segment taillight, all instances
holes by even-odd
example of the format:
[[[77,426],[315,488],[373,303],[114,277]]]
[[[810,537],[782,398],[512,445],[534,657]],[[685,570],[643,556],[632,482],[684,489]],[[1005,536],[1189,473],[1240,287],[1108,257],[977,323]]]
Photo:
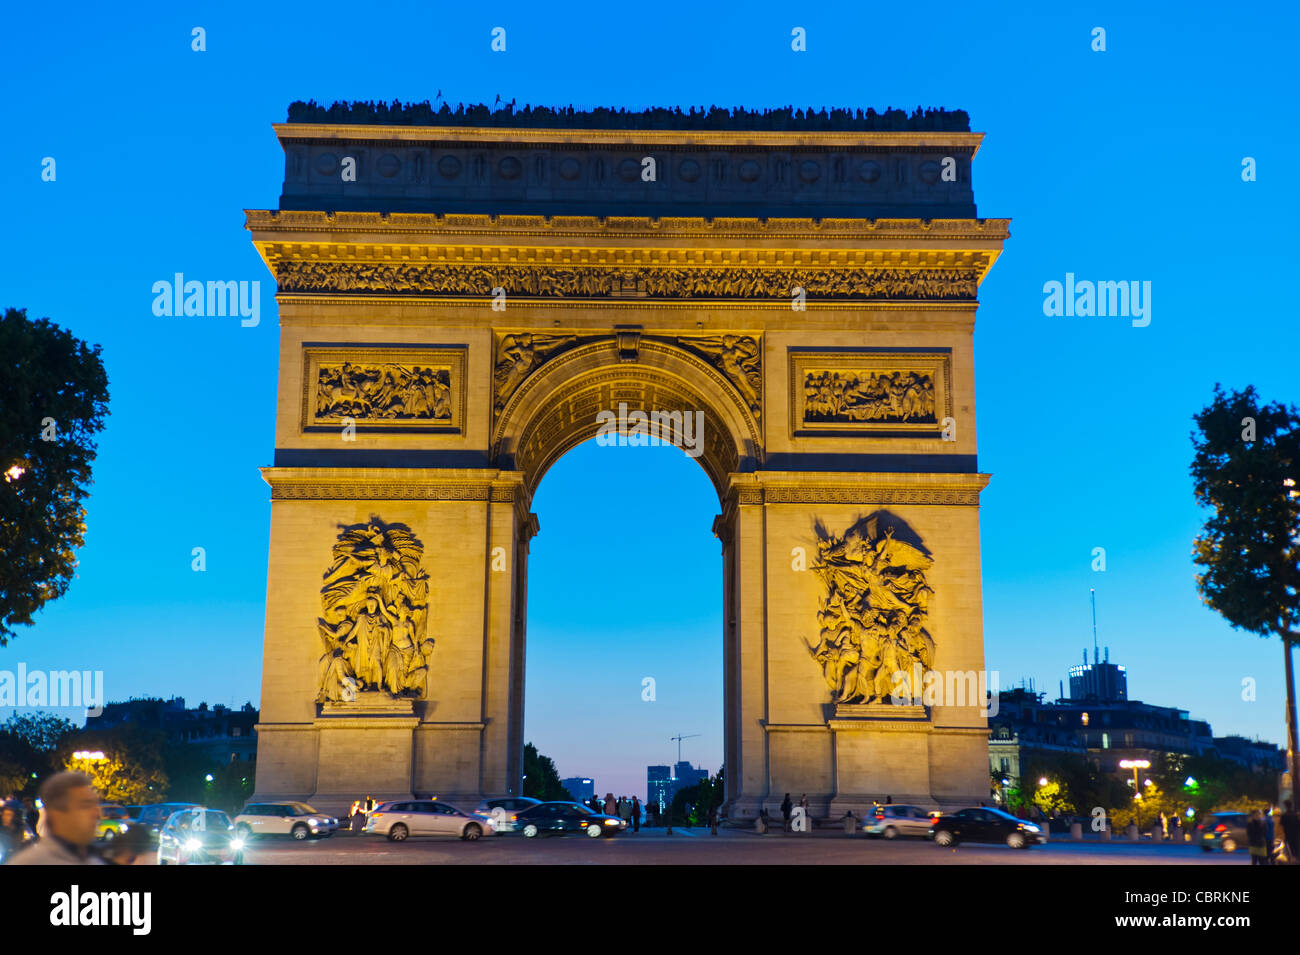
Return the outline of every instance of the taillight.
[[[1223,832],[1227,831],[1227,826],[1224,824],[1220,824],[1215,827],[1215,832]]]

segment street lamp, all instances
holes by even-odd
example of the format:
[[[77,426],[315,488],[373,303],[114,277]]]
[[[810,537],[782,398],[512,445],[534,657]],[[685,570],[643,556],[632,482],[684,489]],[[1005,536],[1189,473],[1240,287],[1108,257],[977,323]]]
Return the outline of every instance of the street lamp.
[[[1119,761],[1119,766],[1124,769],[1133,769],[1133,782],[1135,793],[1135,801],[1140,803],[1142,796],[1142,792],[1139,780],[1138,769],[1145,769],[1150,767],[1150,761],[1145,759],[1131,760],[1125,760]],[[1135,823],[1140,824],[1140,812],[1135,811]]]
[[[1046,786],[1048,783],[1048,779],[1045,777],[1040,777],[1038,783],[1040,787]]]

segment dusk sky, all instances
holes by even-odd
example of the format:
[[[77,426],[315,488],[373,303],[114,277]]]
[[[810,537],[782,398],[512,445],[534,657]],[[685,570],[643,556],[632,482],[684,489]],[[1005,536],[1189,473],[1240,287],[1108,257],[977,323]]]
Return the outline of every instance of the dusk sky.
[[[1281,644],[1233,630],[1197,597],[1190,551],[1201,522],[1188,473],[1192,416],[1215,386],[1257,386],[1264,400],[1300,401],[1300,334],[1283,231],[1296,221],[1295,7],[1164,4],[1140,16],[1125,2],[1060,16],[1031,3],[973,7],[851,4],[690,6],[391,3],[375,9],[325,0],[306,8],[246,3],[12,8],[0,44],[6,70],[1,306],[24,307],[103,347],[112,412],[101,436],[77,580],[0,654],[0,669],[103,669],[108,698],[182,695],[190,704],[259,702],[271,495],[257,468],[272,464],[278,335],[273,282],[243,227],[244,210],[277,207],[284,157],[271,129],[294,99],[470,102],[631,107],[690,105],[963,108],[986,137],[972,168],[979,215],[1011,218],[1011,239],[982,287],[975,336],[979,470],[993,475],[981,504],[986,661],[1006,685],[1031,678],[1051,696],[1091,639],[1089,588],[1096,588],[1100,641],[1128,671],[1131,698],[1189,710],[1216,731],[1284,741]],[[719,502],[702,469],[676,449],[601,448],[590,442],[564,457],[544,479],[533,503],[542,528],[531,549],[525,734],[568,775],[594,775],[598,790],[645,795],[645,766],[675,759],[674,733],[691,734],[682,756],[715,772],[722,762],[721,557],[709,527]],[[155,318],[151,286],[180,272],[201,279],[261,281],[261,324],[246,329],[237,318]],[[1151,322],[1044,315],[1044,283],[1081,279],[1151,282]],[[807,53],[790,51],[792,27],[807,29]],[[604,648],[599,669],[578,663],[579,651]],[[507,52],[489,50],[494,26],[507,28]],[[191,571],[193,547],[207,549],[207,572]],[[206,29],[207,52],[191,51],[193,27]],[[1242,182],[1243,157],[1256,159],[1258,181]],[[56,159],[57,181],[41,181],[42,158]],[[1091,570],[1093,547],[1106,548],[1106,572]],[[643,677],[656,678],[657,700],[641,700]],[[1089,48],[1096,26],[1106,28],[1106,52]],[[1242,701],[1243,678],[1257,680],[1257,700]]]

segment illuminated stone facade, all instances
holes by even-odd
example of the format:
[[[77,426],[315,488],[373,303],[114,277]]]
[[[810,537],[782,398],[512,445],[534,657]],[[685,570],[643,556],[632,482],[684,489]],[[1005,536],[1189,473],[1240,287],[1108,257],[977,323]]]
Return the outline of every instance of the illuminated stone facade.
[[[976,219],[969,172],[981,135],[967,132],[801,132],[276,125],[287,163],[280,211],[248,210],[246,227],[277,283],[281,331],[275,463],[262,471],[271,488],[272,520],[256,799],[305,798],[335,808],[363,795],[437,794],[453,803],[518,790],[521,770],[528,548],[539,526],[530,502],[547,469],[567,450],[595,435],[600,411],[704,412],[701,464],[718,492],[722,567],[726,809],[734,819],[777,810],[784,793],[808,793],[813,816],[836,816],[881,798],[945,807],[987,795],[987,727],[974,699],[966,706],[894,706],[877,677],[898,658],[941,671],[983,669],[978,498],[989,477],[977,471],[972,335],[979,287],[1008,235],[1008,220]],[[340,180],[342,158],[356,158],[357,181]],[[656,181],[641,180],[645,157],[658,157]]]

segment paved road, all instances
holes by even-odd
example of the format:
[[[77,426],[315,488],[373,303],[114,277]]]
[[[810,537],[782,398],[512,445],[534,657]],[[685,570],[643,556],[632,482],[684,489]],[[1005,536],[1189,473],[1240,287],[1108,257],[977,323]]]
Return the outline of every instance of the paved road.
[[[1204,853],[1197,845],[1147,844],[1054,841],[1024,852],[997,845],[964,844],[954,849],[943,849],[923,840],[884,841],[829,832],[806,835],[771,833],[762,836],[746,831],[723,830],[716,838],[704,830],[676,830],[668,837],[661,828],[594,840],[578,834],[529,840],[516,835],[491,836],[472,842],[438,838],[412,839],[395,845],[382,838],[342,833],[321,841],[259,840],[245,853],[248,864],[390,864],[443,865],[466,864],[522,865],[535,864],[612,865],[697,864],[1012,864],[1101,865],[1248,865],[1247,853]]]

